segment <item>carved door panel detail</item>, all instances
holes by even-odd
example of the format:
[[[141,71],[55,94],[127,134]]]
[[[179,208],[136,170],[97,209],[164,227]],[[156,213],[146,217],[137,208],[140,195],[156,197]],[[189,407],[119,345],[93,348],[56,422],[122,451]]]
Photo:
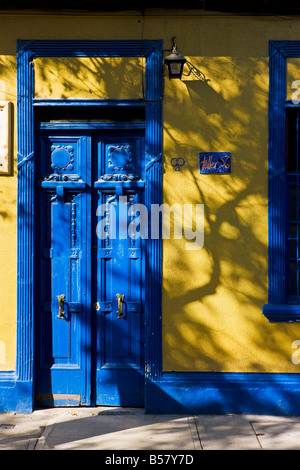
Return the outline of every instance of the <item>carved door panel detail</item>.
[[[142,163],[144,152],[142,132],[114,133],[92,133],[85,135],[40,132],[38,144],[39,152],[39,167],[38,208],[40,216],[37,231],[39,250],[39,260],[37,266],[37,278],[40,283],[37,306],[36,336],[37,340],[38,360],[36,387],[36,403],[42,405],[59,406],[93,404],[111,404],[129,406],[143,406],[144,394],[144,288],[145,241],[139,238],[133,227],[137,215],[133,208],[144,201],[144,169]]]

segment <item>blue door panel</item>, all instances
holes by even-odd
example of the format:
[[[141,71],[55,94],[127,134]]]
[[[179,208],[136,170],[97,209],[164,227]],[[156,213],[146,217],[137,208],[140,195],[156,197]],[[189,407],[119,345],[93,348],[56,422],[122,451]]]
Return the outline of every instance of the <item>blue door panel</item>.
[[[89,394],[86,379],[86,353],[88,324],[86,287],[87,283],[87,264],[88,242],[86,226],[86,218],[88,194],[82,188],[86,171],[87,139],[80,136],[49,136],[43,134],[40,139],[40,167],[41,177],[39,193],[40,201],[40,264],[38,271],[41,286],[40,293],[40,315],[37,320],[39,332],[39,364],[36,385],[36,404],[47,405],[71,405],[89,403]],[[60,310],[58,296],[65,295]]]
[[[37,271],[37,282],[40,291],[37,342],[39,355],[36,385],[36,400],[38,404],[56,406],[91,404],[125,406],[144,406],[144,353],[143,349],[144,305],[145,301],[144,284],[145,241],[138,237],[136,204],[142,204],[144,199],[144,140],[141,131],[81,134],[63,131],[40,133],[38,145],[40,152],[39,206],[40,216],[38,231],[40,250],[40,259]],[[123,302],[118,301],[118,294],[124,295]]]
[[[99,389],[101,389],[101,394],[99,394],[98,399],[100,405],[102,404],[106,406],[123,406],[144,407],[144,388],[143,390],[144,385],[143,374],[137,371],[133,372],[132,370],[130,376],[127,369],[120,369],[114,370],[105,370],[101,371],[101,377],[98,384]]]
[[[52,218],[53,222],[52,227],[52,296],[53,330],[53,348],[52,355],[54,360],[54,364],[64,364],[69,363],[71,356],[71,352],[70,335],[73,331],[70,331],[71,318],[66,318],[66,321],[60,321],[59,316],[58,301],[55,302],[57,295],[64,293],[68,294],[72,283],[71,274],[71,270],[69,270],[69,230],[65,234],[66,230],[56,230],[56,224],[60,224],[68,229],[70,226],[70,203],[66,203],[62,201],[52,202]]]
[[[144,406],[144,357],[143,344],[144,268],[142,255],[145,241],[136,235],[137,230],[134,230],[134,222],[137,216],[134,206],[143,203],[144,171],[142,166],[143,156],[143,135],[120,134],[113,136],[100,136],[95,144],[98,161],[98,180],[93,184],[99,193],[97,205],[102,208],[98,215],[97,226],[101,227],[96,241],[97,251],[97,284],[96,295],[99,306],[97,313],[97,329],[100,333],[97,337],[96,398],[96,404],[103,405]],[[123,315],[119,317],[119,306],[117,294],[124,296]]]

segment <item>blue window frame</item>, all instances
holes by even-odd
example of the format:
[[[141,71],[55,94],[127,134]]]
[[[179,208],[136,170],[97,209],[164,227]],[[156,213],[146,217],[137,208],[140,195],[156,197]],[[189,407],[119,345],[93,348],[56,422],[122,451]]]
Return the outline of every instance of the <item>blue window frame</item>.
[[[300,58],[300,41],[270,41],[269,48],[269,67],[270,71],[269,84],[269,161],[268,194],[269,201],[268,210],[269,238],[269,289],[268,304],[264,305],[262,311],[270,322],[285,322],[300,321],[300,220],[299,216],[300,200],[300,189],[299,142],[300,108],[286,100],[286,64],[287,58]]]
[[[300,304],[300,213],[300,160],[300,109],[298,106],[294,108],[287,107],[286,112],[286,186],[287,193],[286,196],[286,263],[286,300],[288,304]]]

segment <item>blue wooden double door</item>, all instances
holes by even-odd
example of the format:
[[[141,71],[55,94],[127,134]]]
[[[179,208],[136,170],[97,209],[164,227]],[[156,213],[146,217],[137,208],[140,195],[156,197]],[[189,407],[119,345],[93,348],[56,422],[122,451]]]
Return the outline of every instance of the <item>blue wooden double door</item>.
[[[140,235],[138,206],[144,202],[145,182],[144,157],[144,130],[57,130],[39,130],[36,140],[37,159],[35,205],[38,214],[35,232],[35,299],[35,405],[48,406],[105,405],[122,406],[144,406],[144,370],[145,238]]]

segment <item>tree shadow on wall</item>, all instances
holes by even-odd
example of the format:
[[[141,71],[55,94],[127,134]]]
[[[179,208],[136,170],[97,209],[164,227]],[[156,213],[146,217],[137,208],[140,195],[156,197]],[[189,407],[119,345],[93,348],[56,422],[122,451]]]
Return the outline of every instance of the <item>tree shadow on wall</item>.
[[[186,80],[173,86],[172,95],[167,92],[165,102],[165,154],[164,201],[170,205],[179,202],[183,204],[204,204],[205,223],[204,236],[204,245],[201,250],[188,252],[184,248],[185,244],[174,239],[164,241],[163,323],[164,370],[220,372],[297,372],[291,361],[291,341],[300,335],[299,325],[270,324],[261,312],[262,305],[268,301],[267,166],[268,94],[262,79],[258,80],[254,69],[248,74],[247,63],[237,66],[234,58],[222,62],[218,77],[222,77],[219,82],[210,75],[211,82],[200,80]],[[232,155],[232,171],[230,175],[207,175],[199,173],[199,155],[201,151],[230,151]],[[179,172],[174,173],[168,162],[176,151],[176,156],[184,158],[186,163]],[[258,70],[262,71],[265,64],[259,63]],[[264,73],[268,75],[267,64]]]
[[[83,58],[65,58],[48,59],[36,59],[35,64],[36,88],[36,97],[41,98],[58,98],[62,99],[73,98],[83,98],[87,99],[102,98],[124,99],[133,97],[143,99],[144,77],[144,70],[143,59],[137,58],[103,58],[99,57]]]
[[[234,93],[228,88],[229,98],[222,90],[218,92],[206,80],[184,81],[165,96],[164,122],[165,138],[164,152],[166,156],[174,151],[184,157],[186,163],[180,172],[170,178],[169,167],[165,174],[164,201],[171,205],[175,202],[194,204],[201,203],[205,208],[205,230],[204,245],[201,250],[187,253],[181,244],[174,240],[164,242],[163,297],[163,357],[165,370],[189,371],[276,372],[276,361],[286,361],[287,366],[292,371],[290,352],[285,346],[290,339],[291,327],[286,325],[272,326],[262,316],[261,307],[267,300],[267,161],[267,157],[264,153],[267,146],[267,137],[262,130],[267,129],[267,99],[264,89],[258,85],[250,87],[239,79]],[[43,69],[41,76],[51,97],[68,98],[73,88],[73,82],[69,77],[77,77],[79,93],[90,97],[115,97],[114,89],[121,93],[120,80],[123,65],[114,68],[99,59],[91,60],[92,67],[90,71],[87,64],[75,63],[69,67],[68,76],[63,76],[56,91],[49,82],[48,75],[52,73],[50,66]],[[233,154],[232,175],[199,175],[198,151],[230,150]],[[209,412],[223,412],[227,410],[220,405],[230,401],[230,383],[224,397],[214,381],[212,385],[216,390],[215,401],[212,400]],[[158,396],[173,400],[170,394],[153,384]],[[174,407],[186,409],[179,397],[174,399]],[[243,390],[243,404],[251,398],[251,391]],[[105,83],[94,86],[100,73]],[[159,309],[160,299],[156,299],[153,308]],[[292,326],[294,334],[300,334],[299,327]],[[158,337],[153,348],[162,340]],[[241,412],[246,410],[241,406]]]

